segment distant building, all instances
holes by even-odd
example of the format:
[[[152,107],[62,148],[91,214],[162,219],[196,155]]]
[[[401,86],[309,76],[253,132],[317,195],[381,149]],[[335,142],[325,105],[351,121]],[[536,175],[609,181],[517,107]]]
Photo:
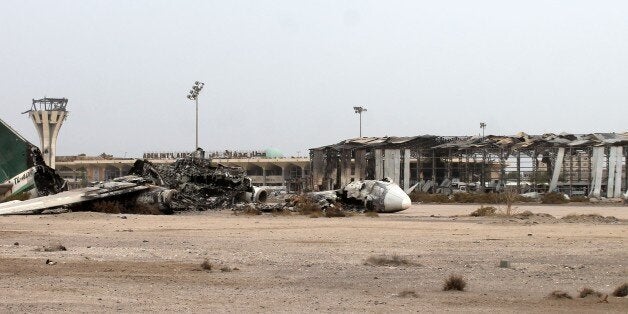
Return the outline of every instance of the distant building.
[[[213,163],[228,166],[238,166],[244,168],[255,186],[284,186],[291,191],[300,191],[307,187],[309,180],[309,169],[310,163],[309,158],[300,157],[280,158],[267,158],[263,153],[249,152],[232,152],[228,154],[206,153],[206,158],[211,158]],[[107,154],[103,154],[99,156],[87,156],[83,155],[73,156],[57,156],[57,171],[69,184],[73,188],[84,186],[89,182],[108,180],[120,176],[126,175],[134,163],[136,159],[115,157]],[[143,154],[144,158],[156,164],[165,163],[174,163],[176,159],[188,156],[190,152],[152,152]]]
[[[628,133],[562,134],[531,135],[520,133],[513,136],[438,136],[428,135],[409,137],[367,137],[350,139],[334,144],[310,149],[312,187],[316,190],[336,189],[354,180],[390,178],[405,190],[418,183],[418,189],[424,192],[448,194],[458,190],[498,191],[514,186],[519,192],[538,191],[558,191],[573,195],[619,197],[628,185],[626,170],[628,150]]]

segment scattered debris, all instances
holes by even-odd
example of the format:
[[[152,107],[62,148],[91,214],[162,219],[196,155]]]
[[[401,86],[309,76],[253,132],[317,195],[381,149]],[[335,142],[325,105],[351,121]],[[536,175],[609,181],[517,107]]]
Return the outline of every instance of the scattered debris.
[[[510,261],[506,260],[500,260],[499,267],[502,268],[510,268],[511,264],[510,266]]]
[[[49,259],[48,258],[45,262],[45,264],[50,265],[55,265],[58,263]]]

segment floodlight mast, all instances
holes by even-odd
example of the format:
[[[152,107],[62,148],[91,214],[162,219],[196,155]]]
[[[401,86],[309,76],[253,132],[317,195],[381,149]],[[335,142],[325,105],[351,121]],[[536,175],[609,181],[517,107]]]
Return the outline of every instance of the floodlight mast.
[[[486,137],[485,136],[485,129],[487,125],[485,122],[480,122],[480,127],[482,130],[482,138]]]
[[[362,138],[362,119],[361,117],[363,112],[367,111],[367,109],[360,106],[355,106],[357,107],[353,107],[355,113],[359,114],[359,137]]]
[[[197,151],[199,147],[198,142],[198,97],[200,93],[204,86],[203,82],[196,81],[192,87],[192,88],[187,96],[188,99],[196,101],[195,102],[196,106],[195,135],[195,152]]]

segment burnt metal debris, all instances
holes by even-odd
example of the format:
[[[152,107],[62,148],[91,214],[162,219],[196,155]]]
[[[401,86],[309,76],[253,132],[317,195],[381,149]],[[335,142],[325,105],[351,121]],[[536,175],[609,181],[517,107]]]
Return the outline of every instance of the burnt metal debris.
[[[179,191],[173,199],[170,205],[174,211],[193,210],[203,210],[230,207],[238,203],[252,201],[265,201],[265,196],[264,192],[252,186],[250,179],[245,176],[245,171],[239,167],[229,167],[221,165],[212,166],[210,160],[193,157],[184,157],[171,164],[154,164],[147,160],[137,160],[128,175],[135,175],[143,177],[149,180],[154,184],[162,187]]]
[[[34,176],[34,180],[35,188],[37,192],[37,196],[44,196],[56,194],[60,192],[65,191],[68,189],[66,182],[57,174],[55,170],[47,166],[39,149],[35,147],[31,147],[31,156],[35,167]]]

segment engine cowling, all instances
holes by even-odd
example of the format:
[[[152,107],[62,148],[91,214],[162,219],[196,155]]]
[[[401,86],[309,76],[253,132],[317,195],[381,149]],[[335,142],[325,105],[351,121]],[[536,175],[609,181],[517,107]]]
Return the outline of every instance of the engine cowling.
[[[267,201],[268,197],[268,192],[264,189],[257,187],[252,187],[253,191],[254,192],[247,192],[245,195],[246,201],[261,203],[265,203]]]

